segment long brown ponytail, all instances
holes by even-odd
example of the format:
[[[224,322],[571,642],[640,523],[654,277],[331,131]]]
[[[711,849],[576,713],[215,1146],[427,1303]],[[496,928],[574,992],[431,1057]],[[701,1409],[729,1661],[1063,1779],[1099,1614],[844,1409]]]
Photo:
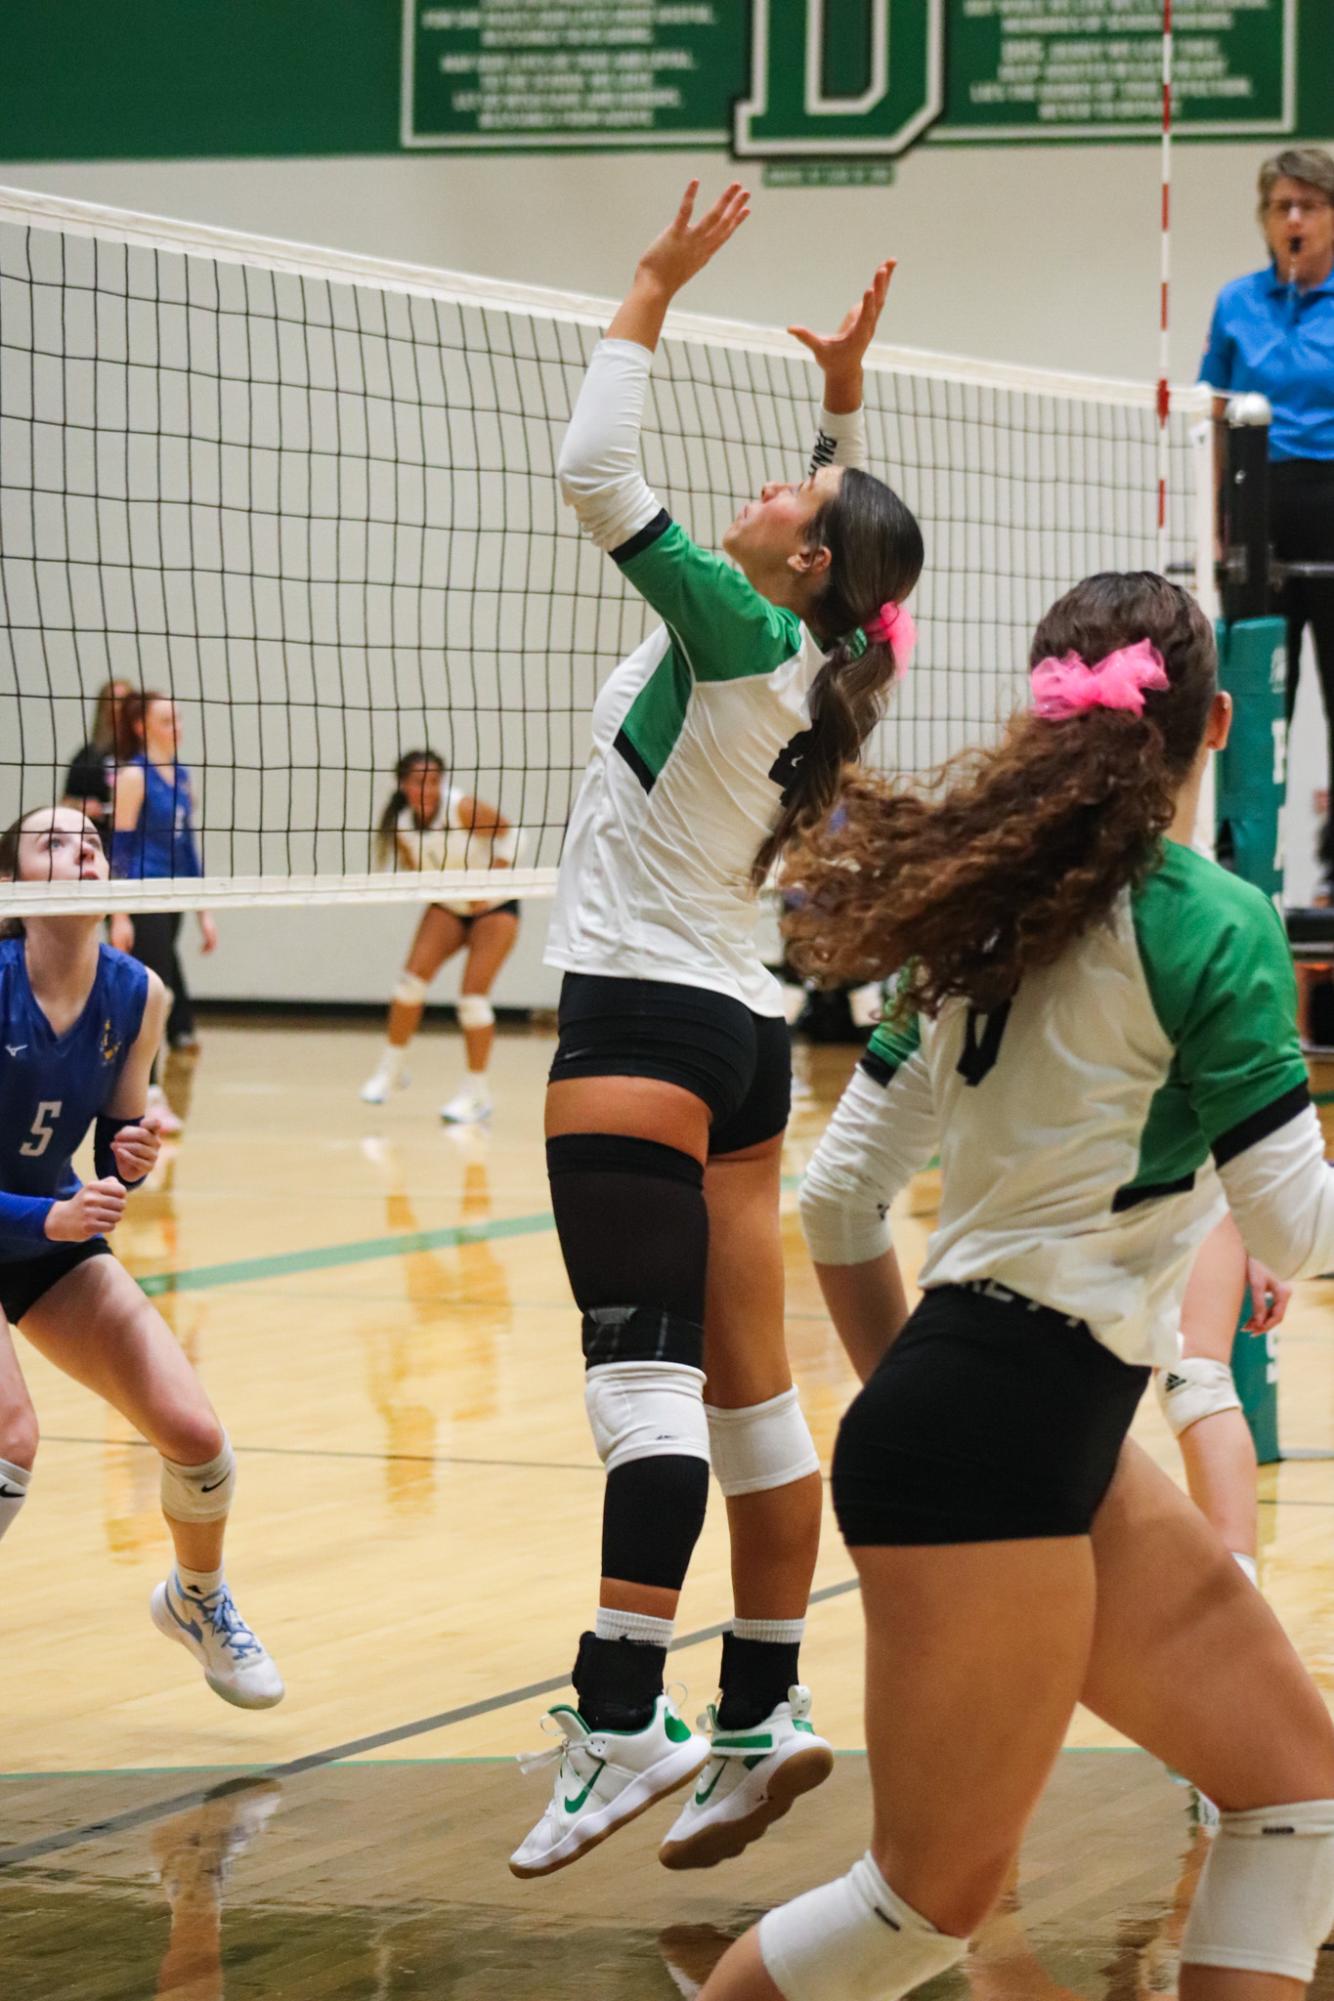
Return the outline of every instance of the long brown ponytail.
[[[1144,713],[1098,708],[1057,721],[1025,712],[1013,718],[998,746],[963,753],[924,785],[901,785],[865,771],[849,773],[837,807],[789,856],[789,952],[799,968],[828,983],[904,970],[903,1000],[933,1014],[955,996],[987,1010],[1010,998],[1027,970],[1051,964],[1153,866],[1180,789],[1202,742],[1216,685],[1216,655],[1211,625],[1187,593],[1153,573],[1101,573],[1080,584],[1050,609],[1034,633],[1030,662],[1074,653],[1092,668],[1117,649],[1148,638],[1162,655],[1169,686],[1145,696]]]
[[[925,556],[920,528],[910,509],[884,481],[851,467],[809,525],[808,543],[830,549],[829,581],[813,612],[821,634],[850,635],[888,603],[906,598],[919,577]],[[784,791],[780,817],[756,855],[751,882],[759,888],[776,860],[802,832],[814,826],[832,804],[844,767],[856,759],[867,737],[883,716],[886,693],[897,667],[888,644],[872,641],[859,654],[846,637],[832,645],[810,691],[811,727],[790,747],[790,779]]]

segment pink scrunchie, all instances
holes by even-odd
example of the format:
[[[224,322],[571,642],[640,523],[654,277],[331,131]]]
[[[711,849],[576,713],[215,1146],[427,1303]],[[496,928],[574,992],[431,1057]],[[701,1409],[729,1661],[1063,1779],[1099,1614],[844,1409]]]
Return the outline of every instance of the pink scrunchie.
[[[876,616],[865,622],[863,629],[869,642],[888,644],[899,673],[906,671],[916,643],[917,631],[914,619],[906,607],[891,601],[884,604]]]
[[[1073,651],[1060,659],[1046,657],[1032,669],[1033,713],[1048,719],[1063,719],[1097,708],[1125,710],[1137,716],[1143,715],[1146,691],[1162,691],[1170,686],[1161,654],[1147,638],[1111,653],[1091,667]]]

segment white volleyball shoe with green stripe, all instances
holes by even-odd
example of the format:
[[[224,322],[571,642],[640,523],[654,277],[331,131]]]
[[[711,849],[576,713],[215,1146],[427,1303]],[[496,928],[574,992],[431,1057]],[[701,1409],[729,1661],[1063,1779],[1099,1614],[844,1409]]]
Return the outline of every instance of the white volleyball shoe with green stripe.
[[[787,1701],[779,1704],[759,1726],[730,1732],[719,1727],[714,1706],[699,1723],[711,1729],[710,1755],[693,1793],[660,1847],[659,1860],[670,1869],[706,1868],[738,1855],[789,1810],[795,1800],[827,1779],[833,1768],[833,1751],[827,1741],[817,1735],[810,1720],[811,1693],[804,1685],[793,1685]]]
[[[518,1760],[525,1773],[552,1764],[556,1768],[552,1797],[541,1819],[510,1857],[509,1868],[520,1879],[546,1875],[567,1866],[671,1791],[695,1778],[709,1757],[709,1740],[690,1731],[666,1693],[658,1696],[650,1722],[636,1732],[592,1728],[573,1706],[557,1705],[542,1722],[555,1741],[548,1750]]]

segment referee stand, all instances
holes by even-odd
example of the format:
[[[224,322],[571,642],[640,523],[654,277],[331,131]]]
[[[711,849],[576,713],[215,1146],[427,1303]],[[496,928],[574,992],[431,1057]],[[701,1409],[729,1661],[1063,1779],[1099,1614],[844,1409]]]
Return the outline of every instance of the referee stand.
[[[1217,769],[1217,859],[1282,906],[1283,864],[1281,819],[1287,788],[1287,622],[1273,613],[1273,592],[1291,576],[1334,576],[1334,564],[1276,564],[1271,553],[1269,519],[1269,403],[1253,393],[1233,397],[1227,406],[1220,499],[1221,553],[1219,575],[1222,615],[1216,626],[1221,681],[1235,704],[1232,733]],[[1246,1296],[1232,1354],[1234,1378],[1261,1465],[1310,1453],[1281,1451],[1279,1437],[1277,1336],[1253,1336],[1244,1330],[1252,1305]],[[1334,966],[1334,908],[1286,910],[1288,936],[1304,987],[1304,1029],[1311,1027],[1311,975]],[[1306,1036],[1304,1045],[1309,1056],[1334,1055]]]

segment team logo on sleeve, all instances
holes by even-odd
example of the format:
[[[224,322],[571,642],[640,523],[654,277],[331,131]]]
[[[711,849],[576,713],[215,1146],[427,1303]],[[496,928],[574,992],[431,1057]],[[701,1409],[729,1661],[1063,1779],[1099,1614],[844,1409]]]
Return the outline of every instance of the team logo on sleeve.
[[[116,1038],[110,1018],[104,1020],[100,1045],[100,1058],[105,1065],[113,1063],[123,1047],[122,1039]]]

